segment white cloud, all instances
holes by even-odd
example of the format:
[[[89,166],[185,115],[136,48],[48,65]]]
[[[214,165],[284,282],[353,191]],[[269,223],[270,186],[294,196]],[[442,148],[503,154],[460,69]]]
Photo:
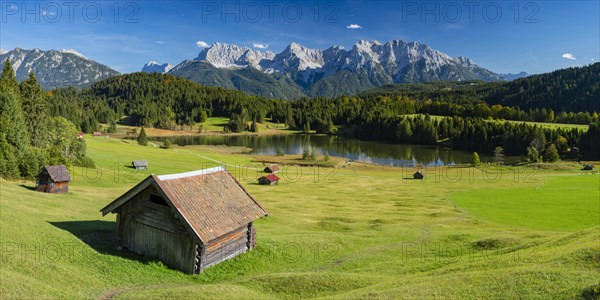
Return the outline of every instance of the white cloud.
[[[569,53],[566,53],[562,55],[563,58],[571,60],[576,60],[576,59],[573,55]]]
[[[260,49],[264,49],[268,48],[268,45],[266,44],[257,43],[253,43],[253,47],[256,48]]]
[[[345,27],[348,29],[360,29],[363,27],[357,24],[350,24]]]
[[[54,16],[57,14],[54,12],[46,10],[42,10],[41,13],[42,16]]]
[[[209,44],[204,41],[197,41],[196,44],[198,47],[203,48],[208,48],[209,46]]]
[[[159,44],[163,44],[166,42],[158,40],[156,41],[155,42],[155,43]]]

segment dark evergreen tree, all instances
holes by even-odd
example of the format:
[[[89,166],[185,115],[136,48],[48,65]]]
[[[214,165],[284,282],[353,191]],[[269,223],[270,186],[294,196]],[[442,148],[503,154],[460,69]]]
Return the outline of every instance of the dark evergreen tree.
[[[21,83],[20,88],[22,99],[22,103],[27,130],[29,133],[30,139],[32,146],[37,147],[45,146],[48,142],[48,133],[47,106],[44,91],[38,83],[36,78],[32,72],[30,72],[29,77]]]
[[[146,128],[142,127],[139,136],[137,137],[137,141],[140,145],[147,146],[148,144],[148,139],[146,134],[145,129]]]

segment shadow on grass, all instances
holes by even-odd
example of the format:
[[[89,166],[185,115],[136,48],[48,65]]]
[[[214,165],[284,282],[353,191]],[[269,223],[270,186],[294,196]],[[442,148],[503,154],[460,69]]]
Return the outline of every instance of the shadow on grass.
[[[116,222],[103,221],[97,220],[89,220],[87,221],[76,221],[54,222],[47,222],[50,224],[58,228],[66,231],[70,233],[99,253],[113,255],[142,262],[147,262],[151,260],[126,250],[120,249],[116,239]]]
[[[31,191],[35,191],[36,189],[36,187],[34,186],[29,186],[24,184],[20,184],[20,186]]]

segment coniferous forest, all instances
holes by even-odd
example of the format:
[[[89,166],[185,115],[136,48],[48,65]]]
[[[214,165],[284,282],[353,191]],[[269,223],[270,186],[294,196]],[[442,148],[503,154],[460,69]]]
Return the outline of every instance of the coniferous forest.
[[[224,128],[225,132],[250,131],[267,118],[295,129],[326,134],[334,133],[359,139],[431,145],[441,144],[456,149],[490,154],[500,146],[507,155],[528,155],[534,159],[550,151],[565,157],[592,159],[600,159],[600,128],[598,118],[598,82],[587,82],[599,72],[600,64],[563,70],[504,83],[433,83],[390,86],[369,91],[356,96],[286,100],[267,99],[224,88],[203,86],[185,79],[156,73],[134,73],[108,78],[82,90],[68,88],[43,91],[32,75],[20,84],[6,61],[0,83],[2,126],[0,140],[2,159],[0,170],[3,177],[33,177],[42,165],[58,163],[90,166],[94,163],[85,156],[85,143],[75,135],[80,130],[87,133],[100,130],[100,123],[115,125],[125,115],[133,125],[171,129],[187,126],[191,127],[211,116],[229,117],[230,121]],[[573,128],[546,128],[523,123],[507,122],[502,120],[591,124],[587,132]],[[594,91],[581,95],[580,91],[585,84]],[[429,115],[446,116],[434,118]]]

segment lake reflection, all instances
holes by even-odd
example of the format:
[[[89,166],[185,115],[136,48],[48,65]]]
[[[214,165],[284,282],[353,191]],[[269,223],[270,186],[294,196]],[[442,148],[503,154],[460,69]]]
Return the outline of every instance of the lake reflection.
[[[418,145],[398,144],[364,141],[333,136],[296,134],[296,135],[249,136],[243,135],[220,136],[216,135],[194,136],[160,137],[153,138],[153,140],[162,141],[170,139],[172,143],[182,146],[189,145],[216,145],[241,146],[253,149],[252,154],[261,155],[277,155],[277,148],[282,148],[286,154],[302,154],[305,148],[309,147],[313,151],[321,155],[328,151],[331,156],[337,156],[357,161],[393,166],[405,166],[424,165],[428,166],[462,164],[471,163],[473,154],[462,151],[447,150],[437,147],[422,146]],[[492,161],[491,157],[481,154],[482,161]]]

